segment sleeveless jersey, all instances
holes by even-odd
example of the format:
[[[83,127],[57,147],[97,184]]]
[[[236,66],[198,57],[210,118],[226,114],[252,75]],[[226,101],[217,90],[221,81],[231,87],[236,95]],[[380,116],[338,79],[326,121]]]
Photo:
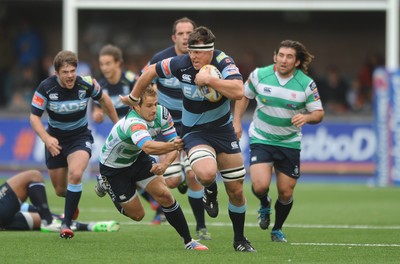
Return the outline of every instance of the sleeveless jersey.
[[[271,65],[266,67],[256,69],[250,74],[249,78],[245,84],[245,96],[250,99],[256,99],[257,105],[252,121],[249,128],[250,144],[255,143],[259,143],[297,149],[301,149],[301,129],[291,124],[291,118],[298,113],[310,112],[323,109],[315,82],[300,70],[296,69],[292,78],[284,84],[280,83],[275,72],[275,66]]]
[[[159,77],[164,78],[177,78],[180,82],[183,94],[182,133],[183,136],[188,133],[205,129],[208,127],[218,127],[228,124],[232,120],[230,105],[230,99],[223,96],[221,100],[217,102],[211,102],[203,96],[194,81],[196,75],[199,71],[193,68],[189,55],[181,55],[175,57],[162,60],[156,64],[156,70]],[[222,79],[237,79],[242,80],[242,77],[232,58],[227,55],[223,52],[215,49],[211,63],[222,73]]]
[[[100,163],[112,168],[123,168],[128,167],[134,163],[142,151],[141,148],[146,141],[155,139],[159,134],[163,135],[164,141],[171,141],[177,136],[173,120],[167,109],[164,107],[158,104],[156,118],[152,123],[145,120],[137,114],[134,110],[130,110],[126,116],[118,121],[113,127],[108,136],[105,143],[102,148],[99,159]]]
[[[120,99],[118,95],[128,95],[131,91],[134,85],[138,78],[137,74],[130,71],[122,71],[121,77],[118,83],[113,85],[108,82],[106,78],[99,79],[99,83],[103,92],[107,93],[110,97],[117,112],[118,117],[121,118],[126,115],[129,110],[129,106],[124,105]],[[98,102],[95,104],[100,107]]]
[[[44,111],[47,110],[48,116],[48,130],[51,136],[61,136],[76,135],[87,129],[88,120],[87,119],[87,108],[90,97],[96,100],[100,99],[102,95],[102,90],[97,82],[89,76],[77,76],[75,84],[72,89],[62,88],[58,82],[58,77],[54,75],[42,81],[36,90],[32,99],[31,112],[33,114],[41,117]]]

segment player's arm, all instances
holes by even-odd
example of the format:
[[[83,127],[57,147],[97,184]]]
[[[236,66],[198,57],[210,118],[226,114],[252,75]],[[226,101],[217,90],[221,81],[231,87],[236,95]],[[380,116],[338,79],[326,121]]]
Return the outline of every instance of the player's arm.
[[[234,109],[233,122],[235,133],[238,139],[240,139],[242,135],[242,123],[241,123],[243,115],[247,108],[249,104],[249,99],[245,96],[243,96],[242,99],[238,100],[235,101]]]
[[[301,127],[306,124],[316,124],[320,123],[323,119],[324,115],[324,111],[322,110],[315,110],[315,111],[304,113],[306,114],[296,114],[296,115],[292,117],[292,124],[297,127]]]
[[[100,123],[104,121],[104,112],[102,108],[96,104],[94,104],[92,112],[92,118],[95,122]]]
[[[115,108],[113,104],[111,99],[108,94],[104,93],[102,93],[102,97],[98,100],[102,108],[112,121],[114,124],[118,122],[118,116]]]
[[[162,162],[157,163],[153,164],[153,165],[150,171],[156,175],[163,175],[172,162],[175,161],[176,157],[177,157],[179,152],[175,150],[176,151],[169,152],[165,155]]]
[[[51,154],[52,156],[56,156],[60,154],[61,148],[57,139],[49,135],[44,127],[40,116],[35,115],[31,113],[30,116],[30,123],[33,129],[36,133],[41,139],[44,143],[46,147]]]
[[[160,155],[165,154],[172,151],[181,150],[183,149],[183,141],[181,138],[177,137],[174,141],[166,142],[147,140],[141,147],[141,148],[146,154],[153,155]]]
[[[153,79],[157,77],[157,73],[155,67],[156,64],[152,64],[146,69],[136,82],[134,86],[134,87],[129,95],[123,96],[119,95],[120,99],[125,105],[129,105],[132,106],[137,104],[142,93],[147,86],[151,84]]]
[[[220,93],[226,97],[233,100],[240,100],[244,94],[244,90],[243,81],[238,79],[220,79],[213,76],[205,71],[196,74],[195,81],[194,81],[197,86],[208,86],[212,87]]]

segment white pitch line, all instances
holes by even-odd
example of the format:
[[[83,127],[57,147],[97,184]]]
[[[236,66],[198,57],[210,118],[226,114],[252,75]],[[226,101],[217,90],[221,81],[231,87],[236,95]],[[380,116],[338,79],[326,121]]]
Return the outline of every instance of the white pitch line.
[[[400,244],[362,244],[344,243],[290,243],[291,245],[308,246],[336,246],[359,247],[400,247]]]
[[[321,228],[332,229],[365,229],[384,230],[382,229],[389,230],[400,230],[400,226],[381,226],[353,225],[355,226],[349,225],[311,225],[291,224],[285,224],[285,227],[293,228],[297,228],[312,229],[318,228],[323,229]],[[231,223],[225,222],[209,222],[208,221],[207,226],[219,226],[224,227],[231,226]],[[137,225],[135,224],[142,225],[148,225],[152,223],[148,222],[140,222],[128,221],[125,221],[120,224]],[[247,227],[259,227],[258,223],[248,223],[244,225]],[[197,224],[194,222],[188,222],[189,227],[190,226],[194,226]],[[273,225],[273,223],[270,224]]]

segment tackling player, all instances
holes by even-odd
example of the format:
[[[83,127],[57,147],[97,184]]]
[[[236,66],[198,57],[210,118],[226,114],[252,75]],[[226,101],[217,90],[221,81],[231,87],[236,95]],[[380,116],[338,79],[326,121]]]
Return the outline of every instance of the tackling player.
[[[112,128],[102,149],[100,156],[100,173],[103,180],[102,187],[106,189],[113,202],[119,204],[121,213],[136,221],[141,221],[146,214],[137,193],[137,187],[146,190],[161,206],[167,220],[175,229],[183,240],[186,249],[201,250],[208,250],[207,247],[192,239],[185,217],[179,204],[172,195],[162,176],[167,168],[175,159],[178,153],[183,147],[183,141],[177,136],[172,118],[166,108],[158,104],[157,91],[153,86],[148,85],[139,98],[140,102],[134,106],[132,110]],[[168,154],[163,162],[156,163],[155,159],[149,155],[159,155]],[[162,135],[164,142],[154,140],[158,135]]]

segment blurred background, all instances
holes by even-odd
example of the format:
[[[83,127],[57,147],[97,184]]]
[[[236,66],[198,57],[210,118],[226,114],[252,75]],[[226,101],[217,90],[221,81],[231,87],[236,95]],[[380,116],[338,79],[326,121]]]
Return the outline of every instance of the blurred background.
[[[302,42],[315,57],[311,65],[310,76],[315,79],[326,113],[326,118],[321,125],[305,127],[302,154],[303,163],[302,167],[303,173],[317,177],[332,176],[338,179],[356,179],[367,182],[374,179],[377,159],[376,155],[378,143],[374,126],[374,107],[373,70],[385,65],[386,12],[382,10],[290,10],[208,10],[204,8],[173,9],[140,7],[136,9],[106,8],[80,8],[77,13],[77,51],[82,68],[97,79],[101,76],[98,64],[98,52],[103,45],[110,43],[121,47],[124,53],[125,68],[138,73],[154,53],[172,44],[171,37],[172,24],[177,19],[186,16],[211,29],[216,36],[215,48],[223,50],[234,59],[245,79],[254,68],[272,63],[273,52],[283,39],[293,39]],[[44,168],[43,147],[29,126],[30,100],[40,81],[47,77],[55,54],[63,48],[63,8],[65,3],[61,0],[0,0],[0,169],[10,170],[28,167]],[[103,134],[108,133],[109,123],[93,127],[101,145]],[[247,127],[255,105],[248,109]],[[243,144],[245,160],[249,149]],[[397,180],[391,176],[385,182],[392,183]],[[183,1],[195,5],[198,1]],[[234,4],[247,1],[230,1]],[[98,161],[94,154],[93,165]],[[304,2],[325,2],[321,0]],[[88,2],[105,2],[100,0]]]

